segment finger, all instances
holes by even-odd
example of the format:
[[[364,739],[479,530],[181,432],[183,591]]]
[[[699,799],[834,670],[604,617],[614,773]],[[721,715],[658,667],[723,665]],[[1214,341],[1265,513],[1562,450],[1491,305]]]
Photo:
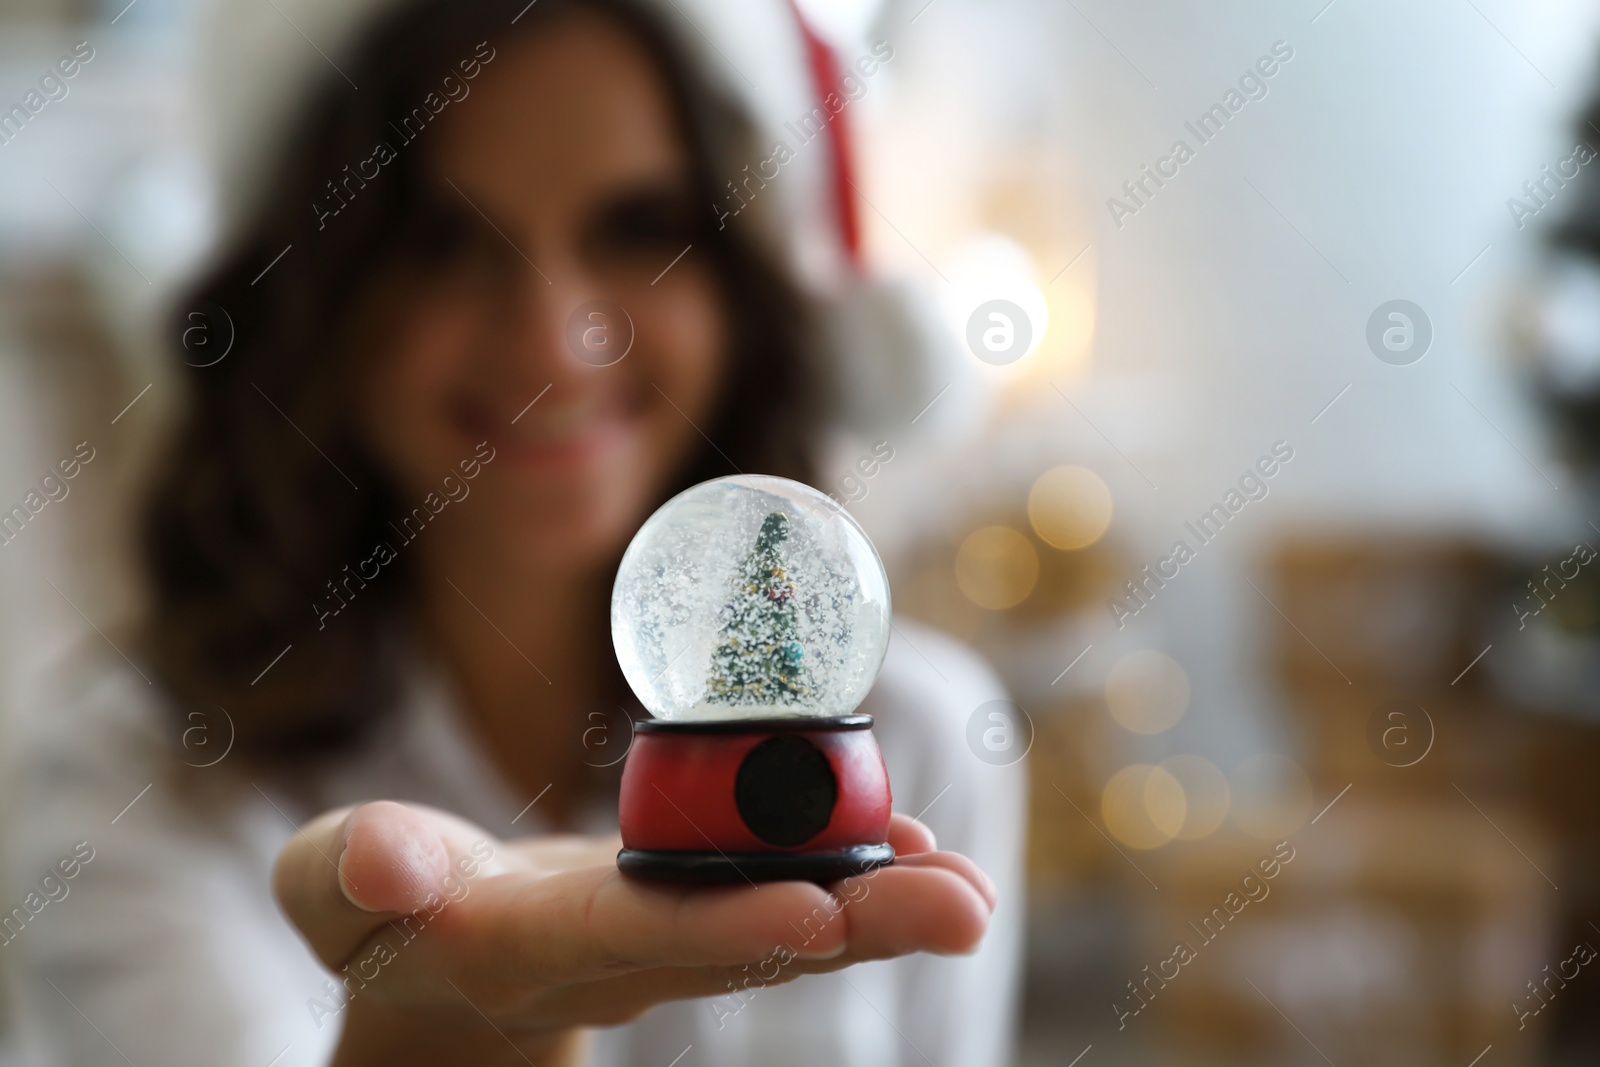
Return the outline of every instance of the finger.
[[[496,934],[496,943],[519,946],[523,980],[582,981],[648,968],[742,964],[765,957],[779,944],[790,945],[804,958],[829,959],[847,951],[852,958],[881,958],[922,950],[947,953],[969,952],[981,938],[993,908],[994,886],[971,861],[954,853],[912,853],[903,863],[838,883],[832,892],[804,882],[772,882],[756,887],[679,887],[654,884],[623,876],[612,866],[573,871],[550,877],[518,891],[513,917],[517,928]],[[846,908],[855,908],[848,922],[836,921]]]
[[[848,950],[822,960],[820,929],[809,921],[777,950],[738,967],[654,968],[615,978],[569,986],[559,994],[563,1004],[587,1003],[594,998],[600,1013],[629,1004],[733,992],[755,985],[783,984],[802,974],[834,971],[861,961],[922,951],[959,954],[975,947],[987,927],[988,901],[974,899],[970,882],[944,865],[953,860],[958,867],[971,862],[950,852],[915,858],[925,864],[921,868],[883,869],[848,887],[852,896],[835,898],[833,912],[825,921],[847,930]],[[604,1025],[605,1018],[595,1017],[592,1021]],[[606,990],[606,997],[595,997],[599,990]]]
[[[850,961],[889,958],[917,951],[960,955],[974,950],[986,931],[991,910],[987,900],[967,878],[943,865],[924,861],[925,857],[910,857],[907,864],[880,868],[869,875],[840,883],[847,950],[842,959]]]
[[[473,874],[492,873],[493,838],[476,826],[433,809],[382,801],[327,813],[303,828],[281,853],[273,873],[274,892],[282,908],[323,962],[337,969],[382,924],[419,907],[444,892],[456,869],[470,866]]]
[[[503,922],[488,924],[502,959],[510,961],[513,981],[546,983],[590,980],[653,967],[738,965],[764,957],[781,943],[793,942],[806,924],[823,931],[808,951],[835,953],[845,934],[844,924],[821,922],[837,910],[838,904],[824,888],[805,882],[770,882],[757,887],[684,887],[654,884],[624,876],[613,865],[564,872],[527,884],[514,877],[485,887],[488,894],[505,894]],[[497,906],[495,900],[483,899],[482,907]]]
[[[938,847],[932,830],[913,817],[897,813],[892,815],[888,835],[888,843],[893,847],[897,857],[930,852]]]
[[[585,867],[614,865],[616,856],[622,845],[619,833],[603,837],[573,834],[543,836],[505,842],[505,850],[529,870],[546,873],[551,873]]]
[[[998,903],[997,888],[991,878],[973,861],[960,853],[950,852],[927,852],[906,856],[897,856],[896,866],[909,867],[941,868],[959,875],[968,881],[984,899],[991,914]]]

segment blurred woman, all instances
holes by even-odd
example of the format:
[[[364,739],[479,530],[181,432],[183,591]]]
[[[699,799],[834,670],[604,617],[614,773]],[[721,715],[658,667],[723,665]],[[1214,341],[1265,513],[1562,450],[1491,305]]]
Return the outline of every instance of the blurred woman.
[[[23,795],[49,798],[16,822],[13,868],[24,879],[72,854],[71,895],[13,938],[29,969],[18,986],[33,1042],[56,1064],[687,1063],[999,1063],[1005,1055],[1014,962],[1019,785],[964,751],[965,719],[999,688],[982,664],[953,643],[903,624],[869,704],[899,796],[941,806],[947,852],[921,822],[897,815],[890,838],[899,856],[837,915],[825,888],[802,883],[682,891],[627,881],[614,868],[617,753],[627,746],[629,696],[610,651],[606,608],[618,558],[644,517],[682,487],[737,470],[812,480],[810,452],[830,402],[827,333],[807,269],[847,270],[852,235],[842,120],[793,168],[758,184],[732,185],[752,155],[756,88],[732,85],[679,5],[615,1],[363,0],[295,7],[241,5],[223,25],[236,41],[287,36],[303,62],[235,73],[217,92],[237,109],[223,135],[227,241],[187,303],[237,330],[224,357],[184,350],[193,398],[150,497],[143,546],[151,605],[134,660],[79,664],[25,754]],[[768,48],[738,58],[766,78],[787,62],[823,101],[836,73],[789,9],[775,3],[714,12]],[[820,193],[810,214],[773,210],[800,201],[784,182]],[[821,917],[800,958],[772,954]],[[582,342],[592,323],[618,338]]]

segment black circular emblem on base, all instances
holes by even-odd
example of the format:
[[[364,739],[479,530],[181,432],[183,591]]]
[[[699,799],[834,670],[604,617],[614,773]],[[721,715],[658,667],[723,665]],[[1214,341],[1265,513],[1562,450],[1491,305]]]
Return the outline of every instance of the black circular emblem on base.
[[[807,881],[824,884],[893,864],[894,848],[886,844],[864,845],[827,853],[722,853],[714,851],[663,851],[624,849],[618,853],[618,867],[624,874],[641,879],[675,883],[718,884],[775,881]]]
[[[837,799],[837,781],[827,757],[805,737],[791,734],[771,737],[752,748],[741,762],[735,781],[735,802],[742,821],[760,841],[779,847],[800,846],[826,829]]]

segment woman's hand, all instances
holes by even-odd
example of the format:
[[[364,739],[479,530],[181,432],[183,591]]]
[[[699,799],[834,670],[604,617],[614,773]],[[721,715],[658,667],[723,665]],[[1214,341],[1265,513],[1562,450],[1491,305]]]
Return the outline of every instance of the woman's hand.
[[[728,995],[859,962],[925,951],[948,954],[973,951],[984,932],[996,898],[989,878],[962,855],[937,852],[929,829],[899,814],[890,825],[895,864],[826,888],[800,882],[691,888],[642,882],[621,876],[614,863],[618,840],[568,836],[501,842],[471,823],[423,806],[378,802],[319,816],[285,847],[274,870],[275,893],[286,914],[350,992],[337,1064],[524,1063],[539,1057],[576,1060],[580,1027],[624,1023],[664,1000]]]

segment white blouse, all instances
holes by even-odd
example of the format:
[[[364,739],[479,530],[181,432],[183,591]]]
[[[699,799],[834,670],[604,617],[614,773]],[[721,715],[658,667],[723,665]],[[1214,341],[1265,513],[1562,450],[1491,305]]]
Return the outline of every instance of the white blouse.
[[[337,1041],[343,993],[276,908],[268,887],[271,864],[298,824],[331,807],[380,798],[422,802],[452,811],[506,837],[542,832],[537,812],[498,775],[438,678],[415,672],[396,715],[360,749],[298,768],[292,777],[246,779],[239,760],[220,757],[229,732],[226,720],[179,722],[155,688],[109,650],[81,657],[38,699],[7,750],[5,856],[0,904],[0,951],[26,1062],[44,1067],[311,1067],[328,1063]],[[692,1067],[745,1064],[886,1067],[993,1067],[1009,1061],[1022,925],[1021,847],[1025,784],[1022,765],[994,768],[967,749],[967,720],[981,703],[1005,695],[997,679],[969,650],[934,632],[901,622],[865,711],[874,715],[898,810],[923,817],[944,847],[972,856],[996,881],[1001,899],[983,946],[971,957],[920,956],[866,964],[727,999],[665,1003],[632,1024],[597,1032],[595,1066]],[[614,808],[591,829],[615,830]]]

